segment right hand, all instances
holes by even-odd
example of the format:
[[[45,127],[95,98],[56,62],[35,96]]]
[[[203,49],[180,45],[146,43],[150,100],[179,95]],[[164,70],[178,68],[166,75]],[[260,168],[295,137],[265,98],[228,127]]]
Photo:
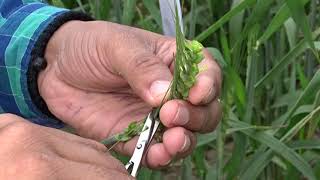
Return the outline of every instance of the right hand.
[[[92,140],[85,139],[59,130],[40,126],[30,123],[23,119],[17,116],[9,114],[0,114],[0,121],[0,179],[13,179],[52,180],[58,179],[75,180],[84,180],[91,179],[98,180],[115,179],[119,180],[128,179],[134,179],[127,172],[122,164],[108,153],[106,147],[99,143]]]
[[[131,122],[144,119],[153,107],[160,105],[173,77],[174,61],[176,46],[175,39],[139,29],[108,22],[98,21],[85,22],[77,21],[69,21],[56,31],[47,45],[45,55],[48,65],[45,70],[40,73],[38,79],[38,85],[40,94],[48,106],[49,110],[59,119],[75,128],[79,135],[96,140],[101,140],[123,131]],[[188,101],[176,100],[169,101],[164,104],[160,112],[160,120],[167,128],[163,134],[162,142],[150,145],[144,162],[148,167],[155,168],[166,166],[172,159],[185,156],[191,153],[196,144],[195,133],[204,133],[213,131],[217,125],[221,116],[221,110],[218,98],[222,80],[220,68],[208,51],[204,50],[205,59],[198,65],[204,68],[197,77],[197,81],[190,91]],[[138,138],[136,137],[125,143],[119,143],[114,149],[125,155],[132,155]]]

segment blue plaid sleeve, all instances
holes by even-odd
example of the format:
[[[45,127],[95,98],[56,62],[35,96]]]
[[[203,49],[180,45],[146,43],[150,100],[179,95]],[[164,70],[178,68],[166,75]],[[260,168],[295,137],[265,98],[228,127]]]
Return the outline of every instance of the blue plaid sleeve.
[[[47,26],[58,16],[69,11],[65,9],[53,7],[35,0],[0,0],[0,113],[12,113],[18,115],[38,124],[58,128],[62,127],[63,123],[53,118],[49,118],[49,116],[39,110],[32,100],[28,91],[27,76],[27,72],[32,50],[38,38]]]

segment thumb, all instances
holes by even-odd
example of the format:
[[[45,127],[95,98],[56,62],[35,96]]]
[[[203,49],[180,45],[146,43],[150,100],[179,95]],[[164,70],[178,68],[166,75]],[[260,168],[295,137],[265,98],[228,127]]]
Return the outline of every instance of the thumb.
[[[170,85],[172,79],[172,75],[168,66],[162,60],[162,59],[149,52],[144,52],[134,56],[130,59],[120,64],[123,64],[119,66],[119,71],[121,74],[127,81],[136,94],[142,98],[147,103],[154,107],[160,105],[162,100],[164,97]]]

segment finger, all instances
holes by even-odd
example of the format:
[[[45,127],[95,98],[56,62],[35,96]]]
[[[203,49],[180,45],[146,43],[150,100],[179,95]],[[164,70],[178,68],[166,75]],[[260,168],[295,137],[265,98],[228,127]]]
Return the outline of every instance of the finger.
[[[102,144],[96,141],[84,138],[81,137],[64,131],[46,127],[30,123],[30,122],[20,117],[13,114],[1,114],[0,117],[0,128],[3,128],[1,127],[9,125],[12,123],[22,122],[23,123],[27,123],[32,126],[39,128],[39,131],[45,132],[46,134],[50,134],[50,136],[54,136],[58,138],[59,139],[67,140],[71,142],[77,142],[95,149],[99,151],[105,152],[107,150],[105,146]]]
[[[167,165],[171,162],[173,158],[181,158],[186,156],[190,154],[194,148],[196,144],[196,139],[195,135],[191,132],[181,127],[174,127],[176,128],[171,128],[165,131],[163,135],[163,142],[161,143],[155,144],[151,146],[150,147],[148,151],[147,156],[145,161],[147,165],[151,168],[158,168],[163,167]]]
[[[85,180],[89,179],[102,180],[111,180],[115,179],[124,180],[134,179],[133,177],[129,175],[126,171],[118,171],[114,169],[110,169],[102,166],[98,166],[90,164],[71,161],[62,159],[61,158],[59,164],[63,164],[54,172],[59,175],[57,179],[70,179]]]
[[[172,157],[168,151],[166,149],[164,144],[162,143],[155,143],[157,144],[153,144],[148,150],[146,154],[147,157],[144,157],[143,162],[143,164],[150,168],[154,168],[153,169],[162,167],[166,166],[171,162],[172,158]]]
[[[221,71],[219,66],[212,57],[209,52],[205,49],[203,51],[205,57],[201,63],[199,64],[200,70],[200,72],[196,79],[197,79],[195,84],[190,90],[188,99],[191,103],[196,105],[199,104],[206,104],[219,97],[220,93],[222,78]]]
[[[194,148],[196,143],[196,139],[194,135],[189,131],[181,127],[177,127],[167,130],[163,135],[163,143],[156,143],[153,141],[150,146],[145,157],[143,159],[143,164],[151,168],[158,168],[163,167],[167,165],[171,162],[174,157],[183,157],[191,153],[192,149]],[[135,138],[125,143],[122,143],[115,149],[119,152],[125,155],[130,156],[132,155],[136,145],[138,137]]]
[[[125,171],[125,170],[122,164],[115,159],[109,154],[105,151],[103,152],[90,145],[86,145],[86,144],[90,144],[90,142],[83,144],[85,143],[79,142],[73,142],[66,140],[56,141],[56,138],[55,140],[51,140],[53,144],[51,148],[56,150],[56,153],[62,157],[68,159],[72,161],[84,163],[92,164],[118,170],[121,171]]]
[[[131,56],[124,58],[124,62],[116,62],[116,68],[120,73],[127,81],[133,90],[145,101],[150,105],[154,107],[160,105],[161,102],[170,85],[170,82],[172,78],[172,75],[168,67],[161,59],[150,52],[135,52],[137,51],[141,51],[141,49],[134,52],[128,52]]]
[[[126,156],[132,156],[132,155],[137,144],[137,142],[139,137],[137,136],[128,141],[123,143],[123,142],[118,143],[115,147],[114,149],[118,152]]]
[[[76,142],[82,144],[82,145],[90,147],[98,151],[102,152],[106,152],[107,150],[107,148],[102,144],[94,140],[89,139],[81,137],[81,136],[76,135],[63,131],[61,131],[56,129],[45,127],[41,127],[46,129],[44,130],[52,135],[60,139],[68,140],[68,141],[72,142]]]
[[[170,127],[182,126],[189,130],[193,131],[202,132],[204,133],[213,131],[215,129],[221,118],[222,111],[221,110],[220,103],[216,100],[207,105],[203,106],[195,106],[188,102],[180,100],[173,100],[166,102],[163,106],[160,111],[160,119],[163,124],[167,127],[172,128]]]

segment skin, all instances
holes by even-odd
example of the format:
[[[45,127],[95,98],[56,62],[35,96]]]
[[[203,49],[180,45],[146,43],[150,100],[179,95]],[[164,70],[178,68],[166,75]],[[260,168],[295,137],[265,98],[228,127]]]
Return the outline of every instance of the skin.
[[[2,165],[0,169],[0,179],[40,180],[74,179],[81,180],[91,179],[100,180],[110,180],[113,178],[124,180],[135,179],[128,175],[122,164],[111,156],[103,145],[95,141],[83,138],[55,129],[39,126],[31,123],[17,116],[9,114],[0,114],[0,137],[1,141],[0,156],[0,164]]]
[[[171,38],[139,29],[107,22],[95,21],[90,22],[70,21],[57,30],[47,45],[45,55],[48,65],[45,70],[41,72],[38,78],[38,88],[50,111],[58,118],[75,128],[79,135],[98,141],[122,131],[130,122],[141,120],[150,112],[151,108],[160,104],[172,78],[174,66],[175,40]],[[20,118],[12,115],[0,116],[0,139],[6,139],[7,146],[0,146],[0,157],[4,157],[3,162],[12,162],[5,171],[0,171],[0,178],[2,173],[7,173],[5,177],[9,177],[17,171],[16,167],[25,169],[20,176],[35,179],[62,179],[94,179],[105,178],[128,179],[129,175],[125,172],[124,167],[107,153],[105,147],[97,142],[85,139],[53,129],[42,127],[28,123]],[[168,165],[173,158],[186,156],[191,153],[196,143],[195,132],[206,133],[214,130],[221,116],[221,109],[218,101],[221,85],[221,73],[220,68],[208,52],[204,50],[205,59],[200,63],[201,71],[194,86],[191,90],[187,101],[177,100],[172,100],[165,103],[160,112],[160,118],[163,124],[167,127],[163,135],[163,143],[152,143],[144,160],[144,164],[152,168],[160,168]],[[132,155],[137,139],[137,137],[125,143],[120,143],[114,148],[119,152],[126,155]],[[25,163],[18,163],[19,159],[30,163],[28,168],[22,167]],[[16,151],[17,158],[12,157],[12,151]],[[8,142],[17,142],[14,146]]]
[[[122,131],[130,122],[141,120],[150,112],[151,108],[160,104],[172,78],[173,63],[175,51],[175,39],[139,29],[108,22],[96,21],[89,22],[71,21],[61,27],[53,36],[49,42],[45,54],[48,64],[47,68],[39,75],[38,84],[41,95],[54,115],[76,129],[81,136],[97,140],[105,138]],[[165,103],[160,113],[160,118],[163,124],[168,128],[164,134],[162,143],[154,143],[150,148],[146,157],[145,164],[152,168],[158,168],[166,165],[176,156],[181,157],[185,156],[191,152],[196,143],[194,132],[209,132],[214,130],[221,116],[221,110],[217,99],[221,88],[221,73],[220,68],[208,52],[204,50],[205,59],[200,64],[204,70],[198,75],[196,84],[190,92],[188,101],[174,100]],[[123,154],[132,155],[137,138],[126,143],[120,143],[115,149]]]

